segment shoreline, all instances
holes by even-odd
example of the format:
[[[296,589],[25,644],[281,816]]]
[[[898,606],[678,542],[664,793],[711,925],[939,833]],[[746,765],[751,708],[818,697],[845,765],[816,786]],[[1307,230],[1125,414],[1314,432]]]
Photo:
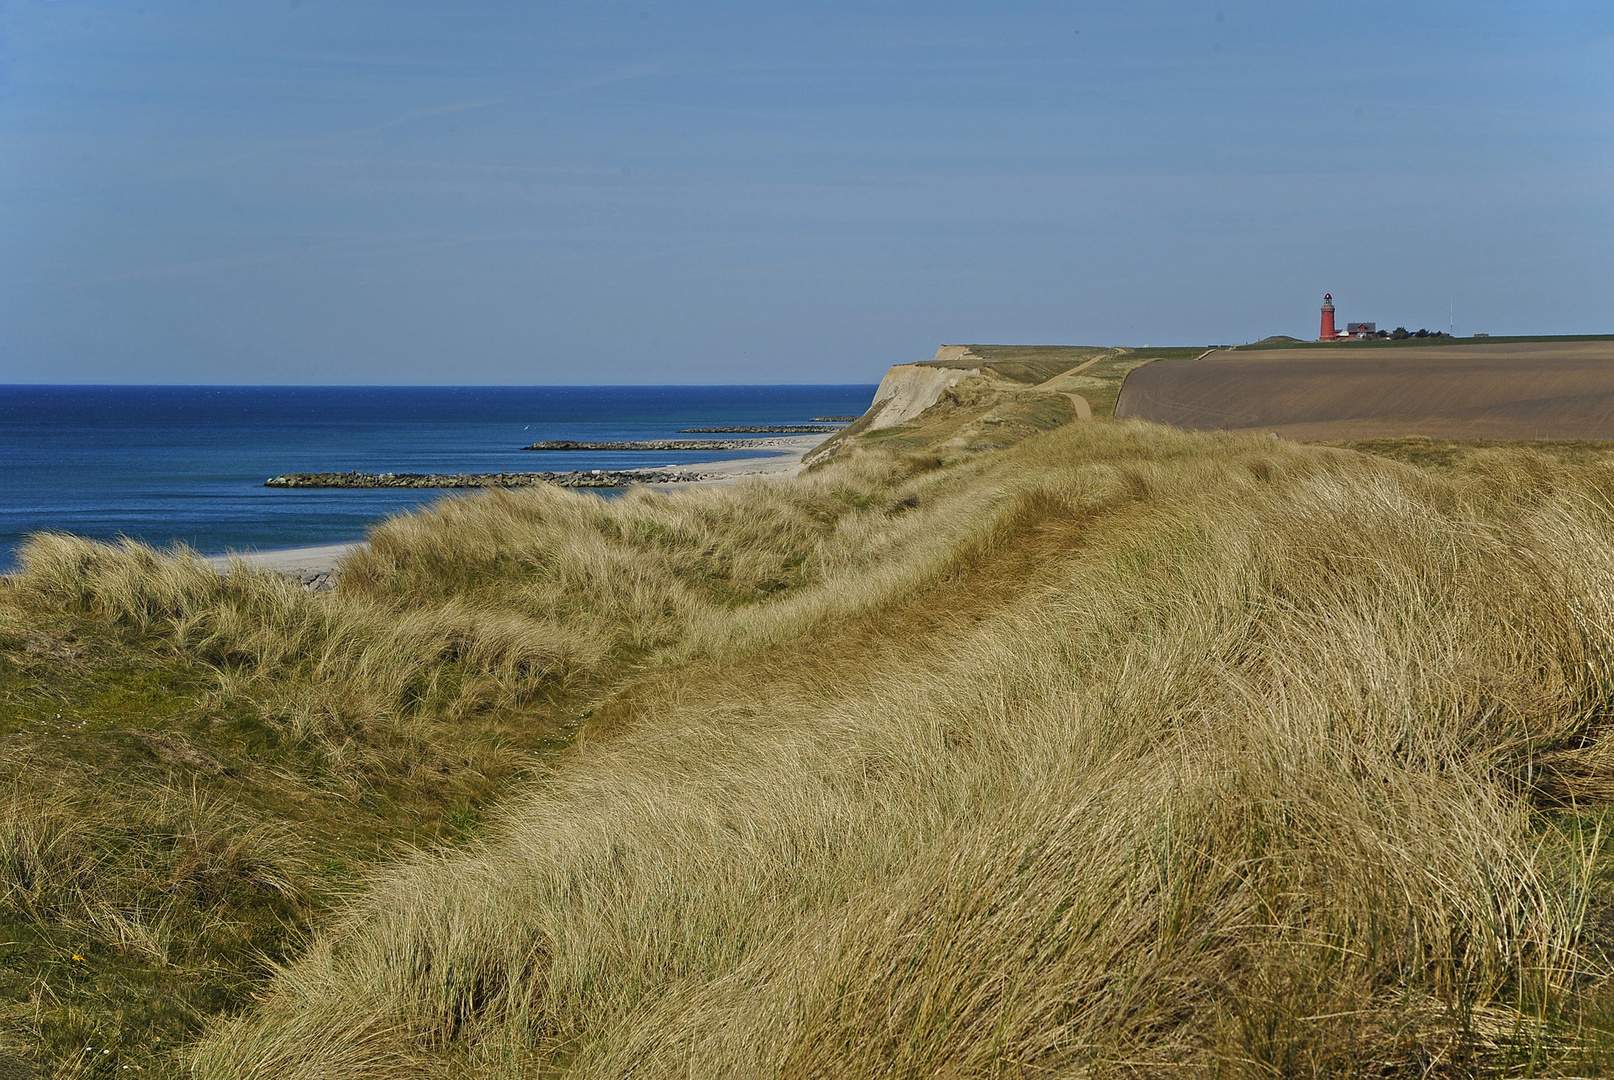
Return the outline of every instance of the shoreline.
[[[654,482],[670,489],[700,488],[722,486],[748,478],[792,478],[801,472],[803,456],[826,440],[827,436],[815,433],[767,440],[767,455],[724,461],[653,467],[635,471],[658,474],[667,478]],[[203,556],[203,560],[221,573],[226,572],[236,563],[281,573],[312,589],[327,589],[332,587],[337,566],[341,559],[363,545],[363,540],[340,543],[249,551],[233,551],[217,555]],[[446,488],[442,490],[481,490],[465,488]]]
[[[255,568],[266,569],[295,579],[306,588],[327,589],[333,585],[336,568],[341,559],[364,545],[363,539],[341,543],[241,552],[234,551],[219,555],[203,556],[202,560],[222,574],[228,572],[237,563]]]

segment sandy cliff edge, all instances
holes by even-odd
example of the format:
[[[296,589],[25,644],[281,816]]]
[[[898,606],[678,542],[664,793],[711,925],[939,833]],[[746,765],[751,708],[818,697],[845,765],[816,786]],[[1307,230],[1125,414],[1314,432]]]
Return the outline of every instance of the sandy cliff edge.
[[[972,359],[966,347],[942,346],[931,362],[897,364],[888,369],[877,389],[869,409],[854,423],[823,442],[805,456],[804,463],[809,466],[827,460],[847,438],[866,432],[892,427],[914,418],[936,403],[944,392],[969,376],[979,374],[980,367],[935,367],[940,360],[955,363]]]
[[[979,373],[980,368],[943,368],[911,363],[892,366],[882,379],[868,414],[869,422],[862,430],[877,430],[897,425],[915,417],[936,403],[942,393],[970,375]]]

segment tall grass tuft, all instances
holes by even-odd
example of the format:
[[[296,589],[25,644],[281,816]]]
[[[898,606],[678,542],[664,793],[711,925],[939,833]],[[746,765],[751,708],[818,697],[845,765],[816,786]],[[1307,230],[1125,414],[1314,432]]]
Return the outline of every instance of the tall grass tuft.
[[[176,962],[196,951],[229,947],[252,949],[268,945],[241,915],[253,911],[290,927],[302,922],[309,903],[303,845],[286,831],[260,822],[245,824],[231,807],[192,792],[164,789],[153,798],[108,804],[61,786],[51,787],[36,773],[27,787],[17,785],[0,797],[0,920],[44,924],[80,931],[82,937],[160,965]]]

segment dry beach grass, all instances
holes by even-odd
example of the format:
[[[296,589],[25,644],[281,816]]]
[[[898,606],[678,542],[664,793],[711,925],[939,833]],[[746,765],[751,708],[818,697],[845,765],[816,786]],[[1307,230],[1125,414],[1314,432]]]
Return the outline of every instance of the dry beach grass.
[[[477,827],[375,852],[331,885],[314,868],[352,839],[333,827],[299,847],[252,809],[297,823],[284,801],[194,811],[245,846],[202,911],[249,929],[268,908],[295,930],[237,995],[201,1011],[179,1055],[149,1060],[204,1077],[611,1076],[1591,1075],[1609,1063],[1607,962],[1614,892],[1602,821],[1613,789],[1614,468],[1514,449],[1465,456],[1434,471],[1349,450],[1112,422],[1065,424],[1028,399],[1014,442],[942,437],[938,418],[843,446],[833,460],[793,482],[600,500],[566,492],[489,493],[384,524],[326,596],[247,570],[223,578],[187,558],[45,536],[0,598],[0,646],[41,672],[54,649],[138,648],[201,678],[188,748],[268,791],[394,790],[474,772]],[[86,893],[63,864],[37,859],[3,883],[10,918],[48,931],[82,925],[109,957],[127,948],[85,912],[145,913],[140,873],[179,848],[98,841],[88,808],[23,801],[11,817],[82,833],[121,883]],[[265,731],[253,771],[209,724]],[[962,399],[949,406],[961,431],[999,405]],[[65,1074],[93,1068],[54,1050]]]

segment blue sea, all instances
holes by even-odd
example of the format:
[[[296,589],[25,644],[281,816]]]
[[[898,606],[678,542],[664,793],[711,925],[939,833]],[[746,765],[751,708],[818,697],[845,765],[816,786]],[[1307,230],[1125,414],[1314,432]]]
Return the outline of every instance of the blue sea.
[[[454,473],[639,467],[756,456],[746,452],[525,452],[519,448],[542,439],[629,440],[678,437],[679,428],[806,422],[817,416],[860,414],[871,401],[874,385],[591,387],[166,387],[0,385],[0,572],[14,567],[17,546],[28,533],[53,529],[106,540],[127,536],[162,547],[180,541],[206,554],[361,540],[367,527],[385,516],[449,496],[445,492],[406,490],[282,490],[262,487],[268,476],[297,471],[419,472]]]

